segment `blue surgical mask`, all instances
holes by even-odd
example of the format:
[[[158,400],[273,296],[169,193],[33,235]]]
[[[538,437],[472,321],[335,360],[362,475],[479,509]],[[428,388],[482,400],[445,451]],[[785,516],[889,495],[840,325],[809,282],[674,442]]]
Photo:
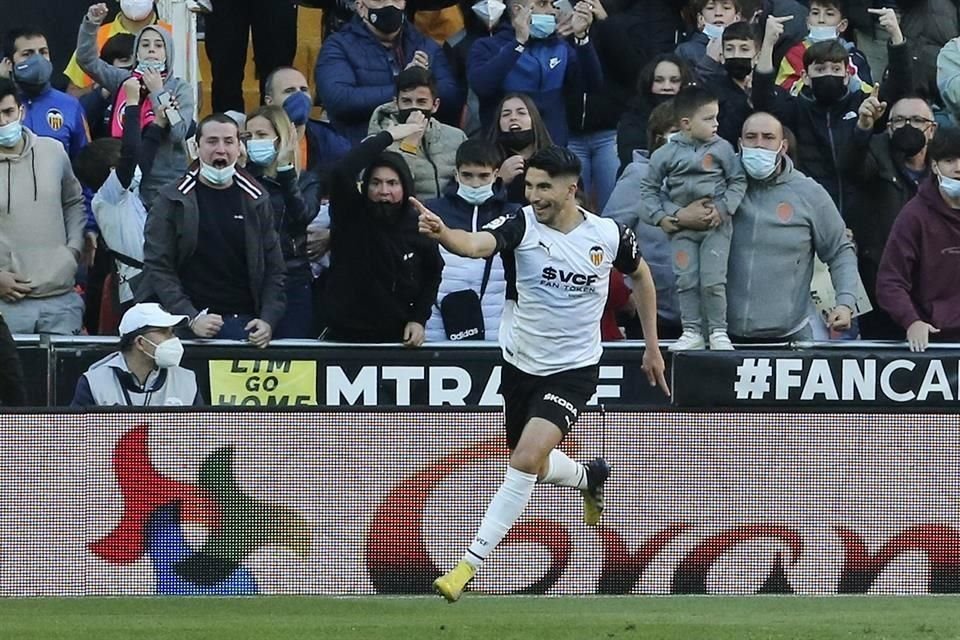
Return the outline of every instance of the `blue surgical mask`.
[[[530,37],[537,39],[544,39],[549,37],[555,33],[557,26],[556,17],[548,14],[534,14],[531,16]]]
[[[942,192],[951,199],[960,199],[960,179],[950,178],[952,177],[943,176],[938,174],[939,185]]]
[[[284,100],[282,106],[293,124],[297,126],[305,125],[309,117],[312,106],[312,101],[310,96],[301,90],[288,95]]]
[[[20,120],[16,120],[0,127],[0,147],[8,148],[12,148],[19,143],[23,136],[23,128]]]
[[[219,169],[211,165],[206,164],[201,160],[200,174],[206,181],[215,186],[224,186],[230,183],[236,172],[235,164]]]
[[[164,61],[148,60],[140,60],[137,65],[136,71],[142,74],[147,71],[154,71],[162,74],[166,69],[166,64]]]
[[[276,146],[276,138],[270,139],[249,140],[246,145],[248,157],[254,164],[265,167],[271,165],[275,160],[278,154]]]
[[[833,40],[838,38],[837,26],[813,26],[809,28],[808,39],[813,42],[819,42]]]
[[[774,151],[763,148],[745,148],[741,149],[741,156],[742,164],[746,173],[752,178],[758,180],[763,180],[769,177],[775,172],[780,160],[779,155],[779,151]]]
[[[705,23],[703,28],[703,32],[708,38],[713,39],[721,38],[724,31],[724,27],[722,26],[715,25],[712,23]]]
[[[482,204],[493,197],[493,183],[477,187],[473,187],[459,183],[457,194],[465,201],[471,205],[478,206]]]

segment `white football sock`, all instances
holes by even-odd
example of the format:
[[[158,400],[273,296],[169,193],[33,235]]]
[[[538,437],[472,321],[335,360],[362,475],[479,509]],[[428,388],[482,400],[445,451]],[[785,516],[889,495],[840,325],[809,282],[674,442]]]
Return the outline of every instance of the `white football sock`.
[[[548,458],[548,469],[539,482],[546,484],[550,484],[584,490],[588,488],[587,474],[584,465],[573,460],[564,453],[558,449],[553,449]]]
[[[533,491],[537,478],[536,474],[529,474],[508,466],[504,481],[494,496],[490,503],[475,537],[463,559],[477,569],[503,538],[519,517],[528,503]]]

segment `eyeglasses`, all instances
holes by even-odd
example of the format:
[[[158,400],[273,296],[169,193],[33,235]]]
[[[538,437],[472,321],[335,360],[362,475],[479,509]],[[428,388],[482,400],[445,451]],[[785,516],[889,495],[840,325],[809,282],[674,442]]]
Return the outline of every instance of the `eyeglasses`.
[[[906,117],[900,116],[890,118],[889,122],[892,128],[898,128],[908,124],[916,128],[923,129],[935,123],[935,121],[919,116]]]

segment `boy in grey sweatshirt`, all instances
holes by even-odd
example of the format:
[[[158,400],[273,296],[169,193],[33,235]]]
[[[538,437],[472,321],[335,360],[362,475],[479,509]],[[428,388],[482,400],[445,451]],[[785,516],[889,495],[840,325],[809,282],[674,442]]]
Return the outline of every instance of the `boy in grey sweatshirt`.
[[[746,188],[746,177],[739,158],[732,146],[717,135],[718,100],[708,91],[699,87],[687,87],[674,98],[674,109],[681,131],[651,156],[649,170],[640,187],[642,207],[649,223],[659,226],[670,234],[683,334],[670,349],[674,351],[705,348],[703,331],[705,321],[711,350],[729,350],[733,348],[727,333],[726,275],[732,232],[731,218],[743,198]],[[704,197],[711,199],[716,214],[713,228],[706,231],[682,230],[677,224],[675,212]],[[662,199],[660,190],[665,190],[670,198],[667,202]]]

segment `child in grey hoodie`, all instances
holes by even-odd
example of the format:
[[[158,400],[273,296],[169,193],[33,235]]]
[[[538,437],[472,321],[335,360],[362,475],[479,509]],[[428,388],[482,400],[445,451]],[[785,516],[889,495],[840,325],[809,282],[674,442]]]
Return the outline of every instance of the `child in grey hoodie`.
[[[165,28],[158,25],[149,25],[136,34],[134,49],[136,65],[132,75],[140,79],[142,87],[141,131],[154,122],[156,111],[164,110],[168,124],[162,144],[157,150],[152,171],[145,176],[140,186],[140,196],[148,210],[159,188],[182,177],[189,163],[184,143],[193,122],[195,106],[191,88],[185,81],[174,76],[174,49],[171,35]],[[111,127],[113,137],[122,138],[125,97],[120,88],[132,73],[113,66],[100,59],[96,40],[97,30],[107,14],[106,4],[95,4],[90,7],[80,27],[76,56],[81,69],[112,94],[117,102]]]
[[[732,146],[717,135],[718,102],[714,96],[702,87],[686,87],[674,98],[674,109],[681,131],[651,156],[649,171],[640,184],[642,207],[649,223],[659,226],[670,234],[683,334],[670,349],[674,351],[705,348],[706,342],[703,335],[704,320],[707,328],[710,349],[729,350],[733,348],[727,333],[726,304],[726,276],[732,230],[731,218],[743,198],[746,188],[746,177],[739,158]],[[678,210],[701,198],[710,198],[715,213],[712,229],[701,231],[680,228],[674,215]],[[666,190],[669,200],[663,201],[661,190]]]

